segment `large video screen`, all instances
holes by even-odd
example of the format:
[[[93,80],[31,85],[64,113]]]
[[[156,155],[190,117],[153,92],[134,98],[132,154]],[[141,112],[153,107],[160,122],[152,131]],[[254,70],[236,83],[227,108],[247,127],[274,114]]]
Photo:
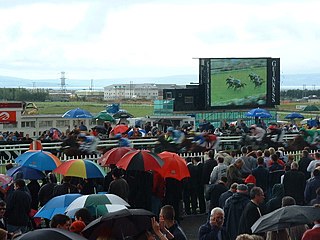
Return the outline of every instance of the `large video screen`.
[[[207,109],[222,108],[228,109],[233,108],[266,107],[273,107],[280,103],[280,58],[201,58],[199,68],[199,82],[204,88],[205,104]]]

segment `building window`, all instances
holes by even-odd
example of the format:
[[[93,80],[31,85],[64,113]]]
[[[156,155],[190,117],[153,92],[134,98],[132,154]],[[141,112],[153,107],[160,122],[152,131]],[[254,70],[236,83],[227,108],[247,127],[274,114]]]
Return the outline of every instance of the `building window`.
[[[70,124],[69,120],[57,120],[56,125],[58,127],[66,127],[70,125]]]
[[[184,100],[185,104],[193,104],[194,102],[193,96],[185,96]]]
[[[13,123],[9,124],[3,124],[3,129],[10,129],[17,128],[17,123]]]
[[[50,127],[51,128],[53,124],[53,121],[40,121],[39,123],[39,127]]]
[[[21,127],[22,127],[25,128],[23,127],[35,128],[35,121],[22,121],[21,123]]]
[[[166,99],[170,100],[171,98],[172,100],[172,92],[166,92]]]

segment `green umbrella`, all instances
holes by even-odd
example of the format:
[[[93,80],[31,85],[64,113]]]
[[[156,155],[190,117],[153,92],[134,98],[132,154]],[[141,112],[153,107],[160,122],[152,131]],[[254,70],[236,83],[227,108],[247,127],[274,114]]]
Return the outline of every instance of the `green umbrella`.
[[[108,121],[113,122],[114,120],[114,118],[106,111],[102,111],[99,113],[93,118],[104,121]]]

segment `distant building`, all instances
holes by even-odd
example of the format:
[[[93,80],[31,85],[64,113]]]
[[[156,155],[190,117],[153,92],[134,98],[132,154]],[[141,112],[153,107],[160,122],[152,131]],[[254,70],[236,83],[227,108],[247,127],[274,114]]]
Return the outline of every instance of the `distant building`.
[[[185,86],[173,84],[156,84],[146,83],[144,84],[115,84],[104,87],[104,100],[128,99],[147,99],[151,100],[162,99],[163,95],[163,89],[178,89],[185,88]]]
[[[100,100],[104,98],[104,91],[100,90],[102,91],[94,90],[77,90],[76,92],[75,90],[75,95],[76,95],[80,98],[86,98],[88,100]]]

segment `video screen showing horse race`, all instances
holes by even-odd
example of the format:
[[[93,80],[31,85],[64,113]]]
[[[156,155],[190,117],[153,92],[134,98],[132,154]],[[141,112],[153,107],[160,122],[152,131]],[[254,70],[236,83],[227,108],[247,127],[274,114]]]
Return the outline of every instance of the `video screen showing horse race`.
[[[211,107],[219,107],[228,106],[232,107],[243,106],[264,106],[267,102],[267,58],[226,58],[220,59],[210,59],[210,99]]]

